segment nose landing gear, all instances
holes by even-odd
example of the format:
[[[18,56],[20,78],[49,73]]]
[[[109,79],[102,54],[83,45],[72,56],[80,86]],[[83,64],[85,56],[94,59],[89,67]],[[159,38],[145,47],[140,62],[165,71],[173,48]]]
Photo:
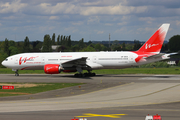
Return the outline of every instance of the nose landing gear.
[[[17,69],[15,72],[15,76],[19,76],[18,71]]]

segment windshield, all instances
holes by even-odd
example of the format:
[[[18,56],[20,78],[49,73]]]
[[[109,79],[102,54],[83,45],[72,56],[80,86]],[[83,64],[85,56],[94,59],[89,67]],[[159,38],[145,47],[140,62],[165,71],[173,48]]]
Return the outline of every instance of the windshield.
[[[8,59],[5,59],[5,61],[8,61]]]

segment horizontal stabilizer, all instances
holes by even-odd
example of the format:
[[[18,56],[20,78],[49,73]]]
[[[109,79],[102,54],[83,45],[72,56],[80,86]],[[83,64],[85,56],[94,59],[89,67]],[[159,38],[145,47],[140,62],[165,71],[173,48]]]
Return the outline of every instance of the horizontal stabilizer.
[[[147,60],[148,59],[157,58],[162,56],[166,54],[165,53],[162,53],[154,55],[147,57],[142,57]]]

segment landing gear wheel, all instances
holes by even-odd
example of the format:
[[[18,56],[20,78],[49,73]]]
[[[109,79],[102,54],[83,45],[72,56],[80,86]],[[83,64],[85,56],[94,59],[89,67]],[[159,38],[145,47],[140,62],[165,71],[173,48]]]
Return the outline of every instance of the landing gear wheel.
[[[15,76],[19,76],[18,71],[17,69],[15,72]]]
[[[16,73],[15,76],[19,76],[20,75]]]
[[[85,74],[79,73],[81,74],[78,73],[74,74],[74,77],[78,77],[82,78],[83,77],[87,77],[96,76],[96,74],[94,73],[89,72],[87,73],[83,73]]]
[[[78,76],[77,72],[75,75],[74,73],[74,77],[78,77]]]
[[[92,73],[92,76],[96,76],[96,74],[94,73]]]

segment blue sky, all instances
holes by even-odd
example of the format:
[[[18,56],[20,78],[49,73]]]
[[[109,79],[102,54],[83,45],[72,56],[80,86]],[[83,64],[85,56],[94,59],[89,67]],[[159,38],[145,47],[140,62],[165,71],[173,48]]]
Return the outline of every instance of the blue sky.
[[[111,36],[111,40],[132,40],[136,39],[141,41],[145,41],[164,23],[170,23],[171,25],[168,33],[165,40],[167,40],[174,35],[179,34],[180,30],[180,13],[179,0],[0,0],[0,40],[4,40],[6,37],[10,40],[24,40],[27,35],[31,41],[38,40],[43,40],[44,35],[49,33],[52,37],[52,33],[56,33],[56,38],[58,34],[63,35],[71,35],[71,40],[79,40],[83,37],[86,41],[93,40],[101,41],[104,40],[108,40],[110,32]]]

